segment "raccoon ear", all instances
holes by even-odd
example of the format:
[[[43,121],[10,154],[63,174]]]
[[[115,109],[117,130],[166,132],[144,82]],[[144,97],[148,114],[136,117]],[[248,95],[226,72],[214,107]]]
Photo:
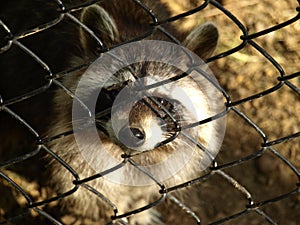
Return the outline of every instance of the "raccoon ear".
[[[219,34],[217,28],[214,24],[210,23],[206,23],[202,25],[193,29],[183,42],[183,45],[187,48],[196,53],[200,58],[204,60],[208,58],[212,55],[216,48],[218,41]]]
[[[84,9],[81,15],[81,22],[93,31],[97,37],[99,37],[105,46],[105,47],[109,47],[113,45],[119,38],[119,33],[116,26],[115,22],[103,8],[97,5],[93,5]],[[85,30],[82,28],[80,28],[80,40],[83,47],[86,52],[97,52],[97,44],[93,37]]]

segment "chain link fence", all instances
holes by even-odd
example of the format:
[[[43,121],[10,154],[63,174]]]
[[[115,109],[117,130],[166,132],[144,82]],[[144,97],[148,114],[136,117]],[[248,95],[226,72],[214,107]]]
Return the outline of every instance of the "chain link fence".
[[[73,169],[49,148],[49,142],[58,140],[71,133],[66,133],[53,137],[46,136],[51,119],[55,118],[51,99],[57,89],[64,89],[70,96],[70,100],[75,96],[60,82],[63,77],[86,68],[90,62],[79,65],[69,65],[70,58],[82,54],[77,35],[79,27],[85,26],[77,19],[82,9],[102,1],[54,1],[48,2],[19,0],[1,3],[0,16],[0,120],[1,124],[0,135],[0,224],[80,224],[72,215],[63,215],[58,201],[75,193],[79,187],[85,188],[94,193],[94,198],[101,198],[113,211],[111,219],[122,224],[129,224],[123,218],[140,213],[153,207],[157,207],[161,213],[162,220],[170,224],[297,224],[300,219],[300,188],[299,115],[300,73],[298,48],[300,43],[299,32],[299,1],[276,2],[266,1],[190,1],[185,3],[165,0],[172,15],[168,18],[162,18],[151,10],[151,5],[145,5],[139,1],[131,0],[153,18],[152,30],[138,35],[131,41],[145,39],[154,32],[160,32],[173,42],[177,42],[171,31],[167,31],[164,26],[171,23],[184,32],[197,24],[207,20],[214,22],[219,28],[221,39],[215,55],[207,60],[224,90],[228,125],[223,146],[220,153],[203,176],[172,187],[166,187],[157,179],[144,171],[147,176],[156,181],[161,197],[150,204],[123,214],[118,214],[118,207],[99,191],[88,185],[88,181],[98,178],[104,174],[96,174],[81,180]],[[47,175],[48,166],[45,162],[46,155],[56,160],[74,176],[73,188],[61,194],[54,193],[46,184],[51,179]],[[175,194],[182,189],[196,193],[198,202],[186,202]],[[99,38],[94,36],[102,51],[106,50]],[[125,161],[139,168],[135,161],[127,157]],[[89,220],[80,223],[89,225]]]

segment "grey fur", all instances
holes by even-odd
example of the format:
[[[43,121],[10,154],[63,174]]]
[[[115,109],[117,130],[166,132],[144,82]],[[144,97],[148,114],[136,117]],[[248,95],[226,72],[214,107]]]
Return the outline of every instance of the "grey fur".
[[[140,186],[128,186],[110,181],[102,177],[87,183],[97,190],[117,207],[120,215],[148,204],[154,199],[160,198],[158,185]],[[203,159],[204,153],[187,140],[181,133],[175,140],[157,148],[145,152],[132,157],[134,161],[142,165],[157,163],[166,158],[180,147],[184,151],[189,151],[193,152],[190,160],[181,170],[172,177],[161,182],[168,186],[178,184],[197,177],[201,175],[200,165]],[[118,9],[109,9],[98,5],[91,6],[84,10],[80,19],[89,27],[104,41],[105,45],[110,46],[122,41],[129,31],[124,34],[124,27],[119,27],[120,22],[117,13]],[[83,219],[88,218],[99,224],[104,224],[110,222],[110,217],[114,214],[112,208],[105,202],[81,186],[74,194],[62,200],[62,204],[71,214]],[[70,135],[51,142],[49,147],[74,169],[82,179],[98,173],[85,160],[82,156],[73,135]],[[211,22],[194,29],[183,42],[185,46],[195,51],[202,57],[208,58],[213,52],[217,44],[218,36],[217,28]],[[58,90],[55,99],[57,120],[52,123],[48,135],[52,136],[72,129],[71,121],[72,100],[62,90]],[[158,75],[162,78],[170,78],[174,72],[174,68],[154,63],[148,63],[145,70],[143,62],[132,66],[118,73],[107,87],[124,83],[129,78],[132,71],[138,76],[142,72],[154,77]],[[170,89],[178,87],[188,89],[192,100],[203,103],[199,108],[207,116],[210,109],[207,102],[212,100],[206,96],[206,90],[198,90],[197,79],[192,75],[175,83],[165,89],[161,88],[155,89],[160,95],[172,98],[176,97],[176,92],[172,97]],[[208,146],[208,142],[215,141],[214,147],[219,148],[221,143],[218,143],[220,127],[224,121],[220,120],[187,130],[185,134],[195,137],[203,146]],[[125,153],[132,154],[131,150],[121,145],[111,127],[111,120],[101,122],[109,135],[99,130],[103,145],[116,160],[122,161],[121,155]],[[147,107],[141,103],[131,110],[130,119],[131,126],[141,127],[146,131],[152,128],[144,126],[154,126],[159,124],[153,112]],[[61,193],[73,187],[71,174],[61,165],[53,160],[51,164],[52,168],[52,184],[56,191]],[[143,225],[158,224],[158,214],[151,209],[128,218],[129,223]],[[82,62],[87,58],[93,57],[96,53],[94,43],[89,34],[81,30],[80,34],[84,52],[82,59],[74,59],[74,64]],[[108,165],[108,159],[100,157],[95,149],[99,148],[87,129],[84,137],[95,163],[100,166]],[[66,78],[63,83],[74,91],[80,78],[80,74],[76,74]],[[143,174],[136,172],[136,168],[128,166],[123,172],[130,174],[134,177],[143,176],[137,179],[150,179]],[[86,85],[89,89],[84,94],[88,97],[90,89],[106,77],[96,77],[92,77]],[[182,125],[186,125],[193,120],[189,113],[178,113],[181,114]],[[182,159],[177,157],[172,163],[162,169],[169,170]],[[129,116],[121,110],[116,112],[120,118]],[[138,18],[141,12],[132,10],[128,15],[135,13]],[[119,9],[126,5],[125,1],[118,5]],[[124,52],[125,57],[130,56],[133,52]],[[216,140],[211,140],[207,133],[212,134]],[[112,7],[116,7],[116,1],[112,1]],[[151,7],[151,1],[145,3]],[[178,31],[177,36],[182,39]],[[168,135],[164,130],[163,135]],[[178,64],[182,63],[179,58]],[[162,6],[159,10],[164,10]],[[210,94],[214,95],[214,90]],[[115,66],[110,64],[107,66]]]

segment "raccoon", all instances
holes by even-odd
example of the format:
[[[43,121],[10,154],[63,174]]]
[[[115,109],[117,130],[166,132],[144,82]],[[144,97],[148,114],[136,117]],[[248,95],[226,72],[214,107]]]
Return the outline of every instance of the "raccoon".
[[[95,72],[115,67],[124,62],[106,61],[101,52],[103,51],[89,32],[82,28],[79,32],[83,53],[81,58],[74,58],[72,63],[76,65],[98,57],[101,62],[102,68],[91,65],[91,69],[65,77],[61,83],[77,94],[81,95],[80,100],[84,102],[101,86],[101,91],[97,92],[97,100],[94,106],[96,115],[101,114],[95,119],[96,135],[94,127],[89,127],[55,139],[48,143],[49,148],[75,171],[75,176],[56,160],[51,160],[51,184],[58,193],[67,193],[74,188],[74,180],[87,179],[78,185],[79,189],[61,200],[62,206],[79,220],[89,219],[98,224],[123,223],[146,225],[151,224],[163,224],[163,220],[154,208],[120,219],[116,216],[128,213],[150,204],[162,196],[159,192],[164,186],[170,187],[200,176],[205,154],[189,136],[206,148],[210,147],[214,152],[220,148],[224,123],[222,119],[181,130],[189,124],[211,116],[211,111],[219,111],[221,107],[216,102],[222,98],[212,86],[200,88],[196,76],[187,76],[174,82],[147,90],[145,95],[138,96],[134,89],[154,85],[159,81],[165,80],[184,73],[174,65],[184,64],[181,57],[175,58],[173,66],[165,63],[145,60],[133,63],[120,69],[108,79],[108,74]],[[137,2],[112,0],[95,4],[83,9],[80,19],[102,42],[105,49],[109,49],[119,45],[153,29],[152,18]],[[173,34],[188,49],[194,52],[204,60],[211,56],[215,49],[218,41],[218,30],[213,23],[206,23],[191,31],[188,35],[183,34],[170,24],[164,28]],[[62,90],[57,90],[54,100],[56,119],[49,128],[47,136],[52,137],[72,130],[72,110],[74,106],[71,98]],[[164,43],[144,48],[141,42],[137,42],[135,48],[128,47],[118,52],[120,58],[132,59],[139,49],[142,56],[160,54],[166,59],[175,52],[173,48],[162,50]],[[163,20],[170,15],[166,6],[158,1],[141,1]],[[171,41],[160,30],[147,37],[148,40]],[[87,157],[83,156],[79,142],[87,152]],[[85,73],[89,73],[89,80],[82,79]],[[85,88],[77,93],[80,82]],[[101,139],[101,147],[98,143],[96,139]],[[88,179],[96,174],[95,179]],[[98,192],[96,196],[91,189]],[[184,96],[188,96],[187,104]],[[185,95],[180,90],[186,90]],[[109,113],[103,114],[109,108]],[[75,135],[80,134],[79,139]]]

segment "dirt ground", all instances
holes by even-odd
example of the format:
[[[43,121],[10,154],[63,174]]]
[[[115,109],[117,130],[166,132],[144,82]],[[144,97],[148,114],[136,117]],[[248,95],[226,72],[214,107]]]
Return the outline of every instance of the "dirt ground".
[[[236,113],[232,109],[227,116],[227,130],[222,149],[217,158],[219,166],[238,161],[237,163],[224,169],[226,173],[236,180],[238,184],[244,187],[256,204],[272,199],[278,200],[248,211],[235,219],[229,220],[221,224],[245,225],[271,224],[264,218],[269,218],[274,224],[291,225],[299,224],[300,218],[300,196],[299,192],[282,199],[276,199],[299,188],[299,177],[274,151],[284,157],[299,170],[300,166],[300,144],[299,137],[274,145],[269,149],[262,149],[263,138],[257,130]],[[212,62],[210,65],[220,84],[235,102],[274,87],[279,81],[280,72],[259,52],[248,43],[242,50]],[[270,142],[299,132],[300,122],[299,116],[300,108],[299,95],[285,84],[277,90],[267,95],[235,106],[261,129]],[[244,211],[249,203],[243,191],[238,190],[236,183],[231,185],[223,176],[216,174],[205,181],[189,187],[191,191],[197,191],[202,201],[188,206],[199,215],[202,224],[220,224],[215,222]],[[297,15],[296,7],[299,3],[295,0],[278,1],[262,0],[222,0],[222,5],[236,17],[246,28],[249,34],[255,33],[283,22]],[[262,36],[253,40],[278,62],[287,76],[300,71],[300,24],[298,20],[289,26]],[[204,10],[177,22],[177,26],[187,30],[205,21],[212,21],[219,27],[220,39],[216,54],[223,53],[241,44],[241,30],[218,9],[210,5]],[[14,169],[6,168],[0,170],[7,175],[19,185],[35,200],[42,200],[47,198],[48,188],[40,185],[40,181],[36,176],[40,176],[44,169],[43,165],[37,168],[32,162],[36,162],[44,156],[40,154]],[[0,225],[2,220],[26,211],[26,199],[7,182],[0,178]],[[32,211],[23,219],[10,224],[49,224],[43,217]],[[179,207],[172,204],[167,210],[163,209],[169,221],[188,218],[186,224],[197,224],[182,212],[175,215],[171,213]],[[175,0],[170,7],[174,15],[181,13],[192,8],[199,3],[184,4]],[[299,76],[289,81],[300,90],[300,80]],[[0,158],[9,159],[16,155],[3,154],[4,145],[0,150]],[[256,155],[260,150],[265,150],[261,157],[248,159],[252,154]],[[32,139],[32,135],[22,136],[24,132],[20,131],[22,137],[19,144],[26,138]],[[47,207],[54,209],[57,204],[53,203]],[[262,216],[260,212],[264,212],[268,216]],[[14,126],[21,126],[16,122]],[[242,162],[237,160],[246,158]]]
[[[214,62],[211,67],[219,81],[234,102],[269,89],[278,83],[279,71],[263,56],[252,46],[246,45],[242,50]],[[300,178],[284,163],[268,149],[263,156],[229,168],[224,170],[247,189],[252,195],[255,202],[259,202],[279,196],[297,189],[296,184]],[[300,123],[299,116],[300,107],[298,94],[286,86],[283,87],[269,95],[235,106],[256,124],[264,133],[270,141],[299,132]],[[221,3],[245,26],[249,34],[255,33],[283,22],[296,16],[297,1],[244,1],[226,0]],[[247,203],[246,199],[236,192],[224,179],[217,178],[204,183],[200,190],[202,202],[200,213],[203,224],[209,224],[215,221],[242,211]],[[300,30],[300,23],[296,22],[287,27],[262,36],[253,40],[259,45],[280,64],[286,75],[296,73],[300,68],[299,64],[300,54],[299,49],[300,39],[298,34]],[[243,158],[259,151],[263,141],[260,135],[238,115],[231,111],[228,115],[227,133],[222,150],[218,157],[219,163],[224,164]],[[204,10],[185,19],[184,25],[178,25],[187,29],[205,21],[213,21],[220,29],[220,40],[217,54],[225,52],[242,43],[240,38],[242,34],[235,24],[218,9],[210,6]],[[299,202],[299,194],[261,208],[276,224],[296,224],[300,221],[299,212],[300,207]],[[298,169],[300,168],[300,146],[299,137],[272,147],[285,157]],[[270,224],[252,210],[249,214],[227,222],[224,224]],[[175,14],[180,13],[192,7],[179,3],[173,7]],[[290,81],[299,88],[300,82],[299,77]]]

